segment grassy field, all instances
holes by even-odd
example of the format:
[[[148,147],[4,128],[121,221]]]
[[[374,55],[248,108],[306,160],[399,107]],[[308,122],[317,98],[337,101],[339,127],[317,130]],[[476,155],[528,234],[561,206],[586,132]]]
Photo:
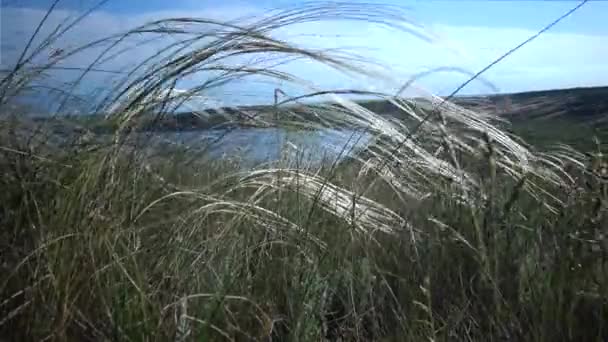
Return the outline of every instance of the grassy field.
[[[20,154],[4,148],[2,152],[2,318],[2,335],[17,339],[90,339],[173,340],[186,333],[188,339],[334,340],[340,336],[346,340],[454,340],[508,339],[529,340],[603,340],[606,336],[606,218],[604,210],[608,187],[591,173],[571,171],[576,180],[568,188],[553,189],[563,203],[552,210],[525,193],[522,182],[491,171],[491,159],[477,165],[488,198],[474,197],[464,203],[454,196],[448,182],[437,181],[437,191],[420,200],[406,200],[385,182],[374,182],[377,176],[359,176],[361,166],[354,160],[332,166],[328,162],[319,170],[302,170],[295,161],[281,162],[282,169],[260,168],[260,173],[239,167],[239,161],[206,161],[179,150],[153,159],[140,151],[92,150],[83,146],[46,155]],[[315,180],[328,188],[310,187]]]
[[[247,54],[253,46],[269,54],[295,55],[342,69],[348,66],[340,58],[292,47],[269,36],[273,28],[328,15],[326,6],[314,5],[296,11],[288,10],[244,27],[222,26],[216,31],[202,26],[213,39],[198,51],[208,51],[220,42],[223,48],[192,62],[190,51],[174,52],[153,62],[143,75],[133,74],[103,107],[113,131],[111,142],[100,144],[81,136],[60,146],[49,141],[44,125],[19,120],[19,113],[5,104],[38,75],[24,63],[1,80],[0,174],[0,336],[9,340],[102,341],[214,341],[218,340],[255,341],[560,341],[604,341],[608,339],[608,214],[607,161],[591,132],[601,141],[603,131],[590,126],[586,134],[572,135],[571,124],[557,121],[532,121],[510,125],[496,117],[447,103],[436,111],[422,113],[411,108],[406,99],[385,97],[401,110],[403,119],[388,118],[346,99],[339,106],[301,107],[320,119],[312,123],[294,117],[281,122],[285,127],[347,126],[365,130],[375,138],[368,148],[339,162],[328,160],[315,167],[291,156],[266,165],[246,166],[237,158],[209,160],[205,150],[148,147],[146,139],[130,144],[137,118],[157,108],[160,116],[169,101],[162,95],[195,68],[212,67],[225,51]],[[366,21],[373,14],[397,21],[393,9],[373,6],[363,18],[347,6],[330,8],[339,17]],[[176,32],[169,20],[135,31],[159,35]],[[230,71],[240,80],[243,68],[237,65]],[[576,141],[576,149],[554,144]],[[272,77],[284,77],[259,68]]]

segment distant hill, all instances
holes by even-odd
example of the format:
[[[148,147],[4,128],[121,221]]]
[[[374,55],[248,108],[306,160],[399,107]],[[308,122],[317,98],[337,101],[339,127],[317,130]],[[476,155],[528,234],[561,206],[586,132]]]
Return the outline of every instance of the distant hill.
[[[554,90],[549,90],[496,95],[456,97],[451,101],[468,109],[491,112],[506,117],[512,121],[554,119],[563,119],[581,121],[591,124],[608,122],[608,87],[594,87],[590,88],[578,88]],[[203,111],[208,116],[202,116],[191,113],[181,113],[167,119],[162,126],[167,128],[171,126],[177,129],[193,129],[209,127],[222,121],[217,114],[222,112],[244,124],[258,125],[262,122],[271,125],[274,108],[270,106],[250,106],[252,107],[228,108]],[[387,115],[399,116],[400,110],[388,101],[371,100],[358,102],[364,107],[380,114]],[[210,118],[215,118],[215,122],[209,122]],[[252,116],[260,120],[251,120]]]
[[[516,123],[523,123],[541,120],[568,121],[593,125],[608,123],[608,87],[594,87],[592,88],[578,88],[480,96],[464,96],[451,99],[455,103],[469,109],[496,113]],[[227,107],[203,110],[198,112],[185,112],[167,115],[160,119],[153,116],[142,117],[139,127],[146,131],[180,131],[199,130],[230,126],[255,127],[271,127],[276,114],[280,116],[286,113],[306,115],[298,106],[286,107],[277,109],[272,106],[243,106],[241,107]],[[30,117],[35,122],[49,121],[53,126],[58,128],[72,122],[81,127],[87,127],[101,133],[113,131],[113,127],[101,120],[101,116],[91,115],[77,115],[70,118],[65,117],[50,119],[44,116]],[[400,117],[400,110],[388,101],[379,100],[359,101],[362,106],[382,115]],[[429,105],[428,101],[420,100],[421,108]],[[314,120],[309,114],[307,119]]]
[[[608,87],[592,87],[588,88],[578,88],[538,91],[508,94],[494,95],[483,97],[473,97],[459,98],[455,102],[465,107],[476,108],[483,110],[498,110],[500,114],[514,120],[549,119],[570,119],[586,121],[590,123],[603,123],[608,121]]]

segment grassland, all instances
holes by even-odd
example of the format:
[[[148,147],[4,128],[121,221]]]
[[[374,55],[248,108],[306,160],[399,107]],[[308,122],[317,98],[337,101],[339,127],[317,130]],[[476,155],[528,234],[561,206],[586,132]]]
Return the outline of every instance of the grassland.
[[[291,156],[265,165],[246,166],[237,159],[207,159],[206,151],[174,148],[159,151],[143,138],[131,143],[142,115],[163,114],[167,90],[194,69],[213,68],[224,52],[248,54],[253,47],[267,53],[302,56],[338,68],[347,68],[342,60],[320,52],[302,50],[270,37],[274,28],[327,15],[328,7],[313,5],[263,18],[244,28],[223,24],[215,31],[206,23],[200,27],[212,40],[195,52],[173,52],[152,63],[145,73],[126,80],[103,107],[113,138],[102,145],[81,135],[59,145],[51,142],[45,125],[19,120],[20,113],[3,108],[0,138],[0,335],[10,340],[103,341],[214,341],[218,340],[257,341],[504,341],[602,341],[608,339],[608,265],[607,166],[601,143],[603,131],[589,125],[587,133],[572,136],[571,123],[549,120],[507,124],[491,113],[469,110],[449,101],[431,111],[418,111],[406,98],[386,97],[402,115],[389,117],[351,101],[301,108],[311,115],[286,118],[278,122],[285,127],[346,127],[364,129],[375,138],[366,149],[339,162],[327,160],[318,167]],[[0,106],[36,77],[25,63],[0,81]],[[396,22],[394,9],[371,6],[361,18],[361,7],[331,7],[338,17],[369,21],[373,14]],[[184,23],[168,20],[127,33],[171,34],[171,42]],[[239,80],[244,68],[236,65],[230,72]],[[576,149],[554,143],[576,141]],[[284,77],[259,68],[256,72]],[[201,23],[191,19],[192,31]]]
[[[569,188],[557,189],[563,204],[554,212],[526,194],[521,184],[501,174],[488,175],[484,187],[493,198],[472,198],[473,207],[443,192],[434,193],[420,201],[406,203],[389,186],[358,175],[360,164],[352,161],[314,171],[318,179],[355,192],[343,212],[327,211],[326,205],[339,205],[339,191],[321,190],[311,195],[305,186],[313,175],[303,171],[280,188],[283,177],[296,168],[293,161],[268,179],[246,182],[250,171],[239,167],[238,161],[209,161],[178,150],[159,158],[150,158],[138,150],[116,154],[82,147],[47,154],[18,154],[4,148],[2,155],[2,213],[3,335],[18,339],[64,339],[171,340],[188,333],[188,339],[334,340],[340,336],[346,340],[500,339],[535,340],[602,340],[606,335],[606,258],[605,217],[606,184],[592,174],[582,172]],[[373,231],[364,223],[357,223],[357,204],[371,199],[398,214],[399,220],[386,221],[391,232]],[[278,189],[261,194],[264,186],[272,188],[275,181]],[[356,196],[372,184],[364,200]],[[336,201],[315,198],[322,195],[336,196]]]

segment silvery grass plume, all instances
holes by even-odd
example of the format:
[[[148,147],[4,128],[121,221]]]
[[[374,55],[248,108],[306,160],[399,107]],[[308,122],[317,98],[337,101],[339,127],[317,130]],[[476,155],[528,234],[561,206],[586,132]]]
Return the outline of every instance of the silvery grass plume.
[[[83,71],[82,75],[65,91],[70,96],[89,73],[110,60],[131,52],[150,42],[165,42],[162,48],[130,69],[105,94],[94,106],[94,111],[104,113],[109,121],[116,123],[114,154],[107,159],[112,167],[122,152],[122,147],[134,128],[145,119],[170,115],[186,103],[209,96],[210,91],[246,78],[278,80],[307,91],[307,95],[294,96],[274,104],[286,113],[276,124],[309,128],[348,128],[366,132],[372,140],[365,150],[352,157],[361,167],[360,176],[375,174],[376,182],[386,183],[404,204],[420,201],[437,192],[443,192],[469,205],[475,205],[475,198],[486,198],[486,175],[462,162],[466,159],[487,163],[491,178],[499,172],[517,181],[527,176],[526,190],[540,200],[551,199],[550,206],[560,205],[559,199],[546,189],[545,184],[561,185],[569,181],[562,160],[573,159],[580,166],[579,156],[558,154],[550,156],[534,153],[495,125],[500,121],[495,113],[482,113],[466,109],[429,93],[424,104],[401,96],[402,89],[395,95],[354,89],[327,91],[316,89],[313,83],[281,70],[277,67],[299,58],[322,64],[349,75],[361,75],[371,79],[384,76],[370,69],[362,58],[334,49],[317,50],[303,48],[273,37],[276,31],[292,25],[323,20],[351,20],[369,22],[390,27],[431,42],[435,39],[422,27],[413,23],[399,7],[365,4],[312,2],[270,13],[262,17],[253,17],[227,22],[201,18],[174,18],[158,20],[66,52],[41,66],[27,68],[32,56],[27,56],[1,84],[3,100],[16,89],[21,89],[68,58],[88,49],[99,48],[104,49]],[[196,213],[222,212],[235,214],[246,212],[266,227],[277,225],[299,229],[255,202],[277,190],[296,191],[319,204],[322,209],[348,221],[363,232],[381,231],[388,233],[409,224],[392,210],[368,196],[369,189],[349,189],[334,183],[310,168],[280,168],[269,166],[248,171],[232,189],[255,188],[256,193],[249,202],[235,202],[229,198],[230,192],[216,195]],[[369,110],[345,95],[366,95],[386,100],[399,109],[402,121]],[[203,81],[186,89],[178,87],[183,79],[199,76]],[[200,196],[198,192],[176,188],[174,193]],[[323,99],[322,105],[306,105],[301,100]],[[45,40],[33,53],[40,53],[50,44]],[[295,178],[305,180],[294,190],[293,183]],[[298,104],[298,110],[293,110],[292,104]],[[403,87],[413,84],[410,79]]]

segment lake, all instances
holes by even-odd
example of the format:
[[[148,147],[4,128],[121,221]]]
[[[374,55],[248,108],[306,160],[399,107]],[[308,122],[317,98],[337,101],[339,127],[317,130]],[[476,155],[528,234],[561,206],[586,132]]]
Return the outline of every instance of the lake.
[[[323,130],[287,130],[279,128],[237,128],[228,130],[203,130],[199,131],[140,133],[152,139],[146,144],[154,142],[163,145],[187,147],[196,150],[204,150],[214,158],[238,157],[245,161],[258,163],[278,160],[287,153],[288,156],[296,156],[308,161],[316,161],[344,156],[364,148],[368,144],[370,139],[369,135],[360,131],[327,129]]]

